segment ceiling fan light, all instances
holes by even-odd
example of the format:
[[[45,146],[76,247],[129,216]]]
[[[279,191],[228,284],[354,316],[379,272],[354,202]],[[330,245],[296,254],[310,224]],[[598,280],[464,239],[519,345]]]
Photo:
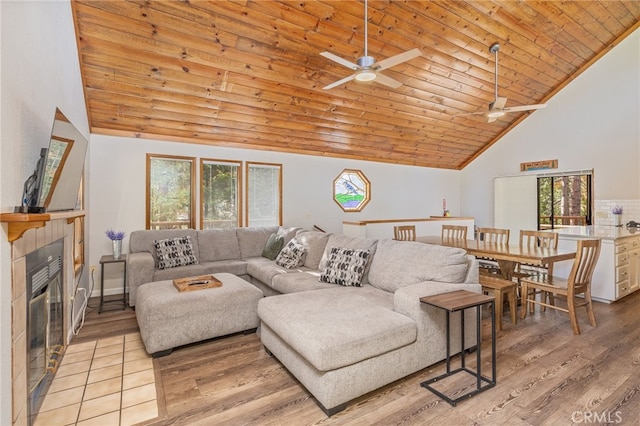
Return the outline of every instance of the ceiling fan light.
[[[497,118],[501,117],[505,115],[505,112],[501,110],[497,110],[493,111],[489,111],[487,114],[487,117],[492,118]]]
[[[366,82],[375,80],[376,76],[376,74],[374,71],[365,69],[359,72],[355,75],[355,79],[359,81]]]

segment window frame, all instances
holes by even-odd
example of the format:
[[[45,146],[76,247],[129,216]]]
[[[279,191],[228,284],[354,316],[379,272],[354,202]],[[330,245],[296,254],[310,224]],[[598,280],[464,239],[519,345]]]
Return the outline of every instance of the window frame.
[[[196,157],[159,154],[151,154],[147,153],[146,158],[146,202],[145,225],[147,230],[151,229],[151,216],[150,218],[151,210],[151,186],[151,170],[152,160],[156,159],[171,160],[188,161],[191,163],[190,172],[190,201],[189,229],[195,229],[196,217],[196,210],[195,206],[196,196]]]
[[[248,227],[250,224],[250,219],[249,215],[250,209],[250,187],[251,183],[250,176],[250,170],[252,166],[267,167],[277,168],[279,172],[278,177],[278,226],[282,226],[283,220],[283,165],[280,163],[254,162],[248,161],[245,164],[245,210],[244,225]]]
[[[544,230],[555,229],[568,225],[564,223],[558,224],[554,223],[556,218],[565,219],[570,222],[578,221],[572,225],[588,226],[593,224],[594,200],[593,188],[594,188],[594,170],[582,170],[578,171],[573,171],[553,173],[536,174],[536,180],[537,226],[539,230]],[[579,216],[562,216],[556,217],[554,214],[554,183],[556,179],[571,177],[577,177],[587,176],[586,189],[586,205],[585,224],[579,223]],[[541,189],[541,179],[548,179],[551,178],[551,191],[550,195],[551,211],[549,218],[549,224],[545,224],[541,223],[542,211],[543,208],[540,203]]]
[[[205,229],[204,226],[205,219],[204,214],[204,188],[205,184],[204,179],[204,171],[205,163],[236,165],[238,169],[236,189],[237,197],[237,227],[241,227],[243,219],[243,162],[238,160],[231,160],[207,158],[200,158],[200,174],[199,179],[200,183],[199,188],[200,188],[199,201],[200,206],[199,213],[200,216],[199,221],[199,229]]]

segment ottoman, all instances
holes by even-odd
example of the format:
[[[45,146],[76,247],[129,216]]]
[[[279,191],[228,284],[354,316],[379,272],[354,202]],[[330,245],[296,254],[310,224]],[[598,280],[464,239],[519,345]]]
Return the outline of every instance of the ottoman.
[[[257,303],[264,295],[259,289],[237,276],[227,273],[219,273],[213,275],[222,282],[223,286],[186,292],[178,292],[171,280],[148,283],[139,287],[135,312],[141,336],[147,352],[155,357],[168,355],[175,347],[242,331],[257,329],[259,322],[257,311]]]

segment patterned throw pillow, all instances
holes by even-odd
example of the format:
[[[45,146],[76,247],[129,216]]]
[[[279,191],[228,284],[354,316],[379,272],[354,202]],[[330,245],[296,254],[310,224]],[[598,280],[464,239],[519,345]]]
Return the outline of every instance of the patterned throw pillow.
[[[338,284],[344,286],[361,286],[361,282],[363,277],[370,252],[367,250],[361,250],[336,247],[332,247],[325,268],[320,277],[320,281],[328,283]]]
[[[276,264],[283,267],[287,269],[291,269],[301,265],[304,263],[304,256],[306,252],[305,247],[294,238],[281,250],[276,259]]]
[[[158,269],[166,269],[198,263],[197,259],[194,253],[192,244],[189,236],[185,236],[183,237],[179,237],[161,240],[154,240],[158,262]]]

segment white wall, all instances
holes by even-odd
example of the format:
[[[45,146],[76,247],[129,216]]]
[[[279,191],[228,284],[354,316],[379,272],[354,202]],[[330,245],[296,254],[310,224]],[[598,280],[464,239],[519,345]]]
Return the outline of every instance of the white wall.
[[[0,174],[0,207],[2,212],[12,211],[13,207],[20,204],[24,182],[33,171],[39,156],[40,148],[48,146],[55,110],[58,106],[84,135],[88,137],[88,124],[79,70],[78,56],[70,5],[68,1],[0,1],[2,57],[1,72],[2,104],[1,113]],[[0,357],[0,424],[5,425],[11,424],[11,278],[10,245],[7,241],[7,227],[4,223],[0,240]]]
[[[90,143],[89,166],[89,192],[93,194],[88,208],[91,218],[88,241],[90,264],[96,267],[96,292],[99,288],[99,258],[111,252],[110,242],[104,234],[107,228],[129,232],[145,228],[145,201],[146,153],[233,160],[283,163],[283,221],[285,226],[300,226],[308,228],[316,225],[329,232],[341,232],[343,220],[360,220],[425,217],[442,214],[442,199],[447,198],[448,207],[454,216],[459,213],[459,172],[333,158],[216,147],[196,144],[185,144],[98,135],[92,135]],[[333,200],[333,180],[346,168],[361,170],[371,183],[371,200],[361,213],[345,213]],[[105,269],[105,294],[121,292],[122,285],[119,272],[114,269],[110,275]],[[128,238],[124,237],[123,252],[128,252]]]
[[[461,174],[461,194],[462,214],[475,217],[477,226],[493,226],[493,178],[499,176],[522,175],[519,170],[520,163],[540,160],[559,159],[559,171],[594,169],[594,198],[599,199],[640,199],[640,42],[640,30],[637,30],[550,100],[546,109],[538,110],[463,170]]]

